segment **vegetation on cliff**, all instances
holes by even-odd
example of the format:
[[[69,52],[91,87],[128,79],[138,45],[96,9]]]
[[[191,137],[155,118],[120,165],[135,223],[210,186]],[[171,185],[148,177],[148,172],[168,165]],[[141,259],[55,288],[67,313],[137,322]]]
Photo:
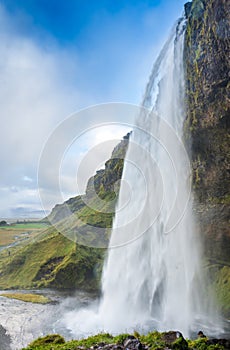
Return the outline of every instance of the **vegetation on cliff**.
[[[229,2],[225,0],[194,0],[187,8],[187,14],[188,20],[185,41],[185,58],[187,105],[187,118],[185,124],[185,136],[188,144],[191,157],[193,174],[193,186],[195,201],[194,209],[197,215],[200,226],[200,234],[203,241],[207,272],[215,289],[218,300],[225,314],[230,315],[229,305],[230,299],[230,255],[229,206],[230,202],[229,191],[230,175],[229,168],[230,160],[229,137],[230,114],[229,93],[230,82],[229,78],[230,56],[230,13]]]
[[[128,135],[116,146],[110,159],[105,163],[105,169],[98,171],[96,175],[89,179],[85,195],[75,197],[60,205],[56,205],[49,217],[42,221],[50,220],[55,226],[50,226],[45,229],[36,236],[28,240],[28,244],[19,246],[11,249],[11,254],[3,250],[0,254],[0,289],[38,288],[49,287],[64,289],[82,289],[86,291],[94,291],[99,289],[101,272],[105,253],[104,249],[98,249],[93,247],[103,247],[107,246],[112,223],[119,186],[119,181],[122,174],[124,157],[128,146]],[[97,227],[99,230],[100,236],[98,236]],[[65,232],[64,236],[59,232]]]

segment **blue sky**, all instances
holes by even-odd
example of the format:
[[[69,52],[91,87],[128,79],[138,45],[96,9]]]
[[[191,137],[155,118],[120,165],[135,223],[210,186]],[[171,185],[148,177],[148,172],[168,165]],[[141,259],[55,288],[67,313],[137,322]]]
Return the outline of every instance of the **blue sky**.
[[[46,50],[51,51],[56,47],[70,51],[76,58],[76,64],[79,68],[72,78],[72,83],[77,85],[77,80],[81,79],[81,89],[86,91],[92,98],[92,102],[107,99],[125,100],[138,103],[140,99],[154,58],[176,19],[182,14],[184,1],[178,0],[154,0],[150,1],[124,0],[117,1],[113,0],[88,1],[70,0],[66,1],[60,0],[4,0],[3,4],[14,20],[15,30],[23,36],[29,37]],[[126,89],[120,89],[121,81],[125,84]],[[137,84],[130,83],[131,80],[136,80]]]
[[[103,0],[99,1],[67,0],[1,0],[0,5],[0,74],[2,82],[0,89],[0,98],[2,125],[1,154],[2,172],[0,182],[0,216],[8,216],[17,215],[17,212],[40,210],[36,180],[39,156],[46,140],[54,128],[71,113],[98,103],[119,102],[139,104],[141,100],[154,60],[167,37],[173,24],[183,12],[184,1],[178,0],[131,0]],[[56,196],[50,191],[51,203],[55,204]],[[74,190],[66,192],[66,196],[74,195]],[[120,138],[124,130],[116,133],[116,137]]]

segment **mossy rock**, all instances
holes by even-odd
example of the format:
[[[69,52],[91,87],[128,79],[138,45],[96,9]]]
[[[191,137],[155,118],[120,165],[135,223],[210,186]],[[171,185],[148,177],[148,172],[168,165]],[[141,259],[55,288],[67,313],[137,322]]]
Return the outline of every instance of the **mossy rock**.
[[[61,335],[57,334],[51,334],[53,335],[48,335],[44,337],[41,337],[29,344],[29,347],[33,347],[34,348],[48,345],[53,344],[64,344],[65,342],[65,340]]]

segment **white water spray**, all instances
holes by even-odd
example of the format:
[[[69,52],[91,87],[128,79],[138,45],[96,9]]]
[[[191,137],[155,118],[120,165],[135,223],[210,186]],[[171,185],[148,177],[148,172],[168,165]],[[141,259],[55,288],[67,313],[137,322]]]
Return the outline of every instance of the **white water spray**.
[[[123,173],[123,179],[110,244],[111,248],[120,246],[110,250],[103,274],[102,289],[103,296],[100,307],[99,313],[106,329],[115,332],[120,332],[130,329],[150,327],[162,330],[173,329],[180,330],[187,336],[198,314],[202,312],[202,303],[199,294],[200,260],[200,252],[194,232],[194,221],[192,215],[191,202],[187,203],[190,194],[188,181],[189,169],[184,149],[180,141],[183,136],[184,108],[184,75],[183,70],[184,20],[180,20],[170,36],[153,68],[146,90],[142,106],[149,109],[142,112],[137,121],[137,126],[132,135]],[[127,201],[127,187],[128,182],[132,195],[129,205],[124,206]],[[129,220],[128,230],[126,224]],[[136,147],[141,146],[141,150]]]
[[[102,298],[96,310],[84,309],[66,316],[66,324],[75,334],[82,335],[104,331],[115,333],[137,330],[146,331],[156,329],[160,331],[167,330],[177,330],[188,336],[201,320],[203,326],[208,324],[208,317],[211,319],[202,289],[204,280],[202,275],[199,240],[196,231],[192,210],[189,181],[190,171],[188,157],[181,141],[183,137],[184,109],[184,82],[183,55],[185,22],[183,18],[177,23],[159,56],[154,66],[146,89],[140,114],[137,119],[137,125],[131,136],[125,162],[119,197],[113,227],[108,256],[103,270],[102,289]]]

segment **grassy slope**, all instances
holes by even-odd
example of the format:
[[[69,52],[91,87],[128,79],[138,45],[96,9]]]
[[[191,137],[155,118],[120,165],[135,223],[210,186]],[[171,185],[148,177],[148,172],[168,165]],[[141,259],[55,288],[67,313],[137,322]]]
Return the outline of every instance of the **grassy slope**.
[[[104,249],[92,248],[89,246],[106,246],[108,242],[112,220],[113,213],[109,212],[110,203],[107,199],[112,195],[108,193],[108,198],[104,197],[103,206],[98,205],[96,197],[91,200],[91,204],[93,208],[100,208],[99,212],[90,207],[84,206],[76,213],[71,216],[60,221],[56,224],[56,228],[52,226],[40,232],[36,237],[31,239],[28,244],[11,249],[11,254],[9,257],[6,251],[0,252],[0,289],[19,288],[30,288],[51,287],[71,289],[76,288],[88,290],[96,290],[98,287],[104,254]],[[97,234],[97,227],[103,230],[99,237]],[[66,235],[64,236],[58,232],[62,232]]]
[[[76,212],[69,217],[62,220],[55,224],[56,228],[51,226],[41,231],[37,236],[30,239],[29,244],[19,246],[11,249],[11,255],[8,257],[8,252],[4,251],[0,253],[0,289],[8,289],[52,287],[69,289],[76,288],[87,290],[97,290],[99,283],[105,251],[101,247],[107,246],[111,228],[114,206],[111,201],[114,197],[113,192],[103,193],[103,203],[97,198],[90,199],[89,206],[84,205]],[[64,237],[60,232],[65,233]],[[100,229],[99,235],[97,229]],[[98,246],[99,248],[90,248]]]
[[[123,166],[123,159],[128,145],[127,137],[115,147],[111,159],[106,162],[105,169],[96,173],[96,175],[89,179],[85,195],[72,198],[62,204],[56,205],[49,217],[45,218],[44,222],[50,219],[55,226],[51,226],[41,232],[34,238],[29,240],[29,244],[19,246],[10,249],[11,253],[9,257],[6,251],[0,252],[0,289],[17,288],[33,288],[50,287],[71,289],[98,290],[105,250],[100,247],[107,247],[110,234],[116,201],[116,195],[114,186],[121,177]],[[87,206],[85,201],[87,198]],[[96,192],[95,196],[94,188]]]
[[[83,288],[87,290],[96,289],[98,281],[95,269],[96,266],[101,263],[103,251],[89,248],[77,245],[73,242],[57,232],[52,226],[39,235],[36,240],[25,246],[16,248],[9,258],[4,253],[0,254],[0,289],[19,288],[37,288],[44,287],[71,288]]]

